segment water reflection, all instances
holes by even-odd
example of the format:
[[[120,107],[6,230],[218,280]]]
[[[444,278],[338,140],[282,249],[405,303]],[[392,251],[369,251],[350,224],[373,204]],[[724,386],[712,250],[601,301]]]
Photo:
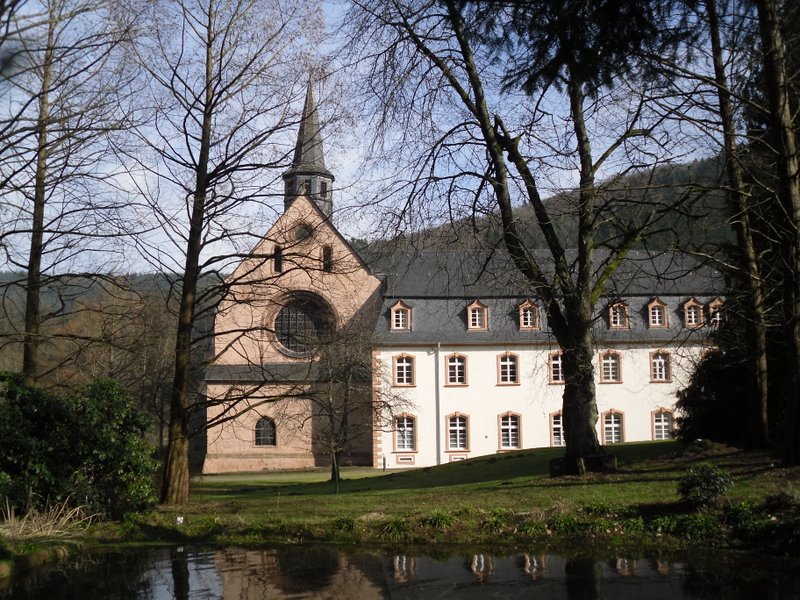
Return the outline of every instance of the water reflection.
[[[536,552],[501,557],[487,552],[441,557],[401,554],[386,556],[329,551],[325,549],[299,547],[253,550],[230,548],[214,551],[179,547],[87,555],[69,564],[53,565],[10,580],[0,580],[0,599],[23,598],[63,598],[216,599],[253,600],[257,599],[380,598],[516,598],[523,595],[539,599],[596,600],[603,598],[636,599],[677,598],[735,600],[756,597],[765,600],[800,597],[800,570],[797,562],[735,557],[718,554],[676,561],[619,556],[600,559],[587,556],[567,557]]]

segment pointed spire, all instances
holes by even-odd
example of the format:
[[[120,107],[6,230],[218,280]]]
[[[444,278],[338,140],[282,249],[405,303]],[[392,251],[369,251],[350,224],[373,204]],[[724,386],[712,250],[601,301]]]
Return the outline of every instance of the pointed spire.
[[[292,165],[283,175],[285,182],[285,208],[289,206],[296,196],[303,194],[311,196],[317,203],[326,215],[330,216],[332,209],[331,199],[332,185],[334,177],[325,166],[321,132],[316,104],[314,100],[311,80],[309,79]]]

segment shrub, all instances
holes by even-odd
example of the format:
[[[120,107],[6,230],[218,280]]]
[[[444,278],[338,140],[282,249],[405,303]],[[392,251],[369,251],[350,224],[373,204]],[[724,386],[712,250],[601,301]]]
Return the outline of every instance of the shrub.
[[[395,541],[406,538],[410,531],[409,525],[403,517],[393,517],[383,523],[378,532],[380,538]]]
[[[510,521],[513,516],[512,511],[502,508],[495,508],[486,515],[482,520],[481,526],[484,530],[496,532],[499,532],[508,527]]]
[[[89,513],[118,517],[127,512],[145,508],[155,502],[153,478],[156,466],[151,449],[143,437],[150,422],[118,382],[100,378],[76,395],[58,395],[24,385],[20,376],[15,374],[0,374],[0,501],[23,512],[65,502],[73,506],[84,506]]]
[[[455,521],[455,517],[450,513],[439,509],[435,509],[428,514],[424,516],[421,520],[422,525],[434,529],[445,529],[452,526]]]
[[[725,492],[729,489],[733,482],[729,475],[715,465],[707,463],[698,465],[689,469],[687,474],[678,481],[678,493],[683,501],[698,508],[713,506]]]

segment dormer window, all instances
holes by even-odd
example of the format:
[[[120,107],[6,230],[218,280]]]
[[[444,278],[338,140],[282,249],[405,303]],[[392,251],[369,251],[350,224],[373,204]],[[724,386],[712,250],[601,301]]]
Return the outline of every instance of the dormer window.
[[[412,310],[410,306],[401,301],[399,301],[390,308],[390,329],[393,331],[407,331],[411,330],[411,324]]]
[[[693,298],[684,303],[683,309],[684,311],[684,323],[687,328],[695,329],[701,327],[704,323],[703,305]]]
[[[708,304],[708,321],[709,327],[716,329],[721,325],[723,318],[723,313],[724,303],[721,298],[716,298]]]
[[[656,298],[647,305],[648,313],[648,323],[650,328],[666,328],[669,326],[668,321],[667,305],[658,299]]]
[[[608,320],[610,329],[621,329],[628,328],[629,326],[628,306],[621,302],[616,302],[609,306]]]
[[[488,307],[478,300],[476,300],[467,306],[467,320],[468,330],[473,331],[484,331],[488,329]]]
[[[525,300],[519,307],[519,326],[520,330],[541,330],[540,310],[538,305],[529,300]]]

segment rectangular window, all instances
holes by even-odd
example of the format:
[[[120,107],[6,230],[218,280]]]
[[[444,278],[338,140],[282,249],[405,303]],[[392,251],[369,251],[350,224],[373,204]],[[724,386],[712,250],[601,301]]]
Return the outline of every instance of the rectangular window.
[[[612,328],[628,328],[628,320],[627,307],[623,304],[614,304],[609,309],[609,326]]]
[[[408,329],[408,311],[405,309],[395,309],[393,313],[393,329]]]
[[[601,382],[621,382],[621,374],[620,355],[614,352],[607,352],[601,355]]]
[[[667,411],[662,411],[654,414],[654,440],[668,440],[673,438],[673,414]]]
[[[519,436],[519,417],[515,415],[507,415],[502,417],[501,418],[501,448],[507,449],[518,448],[520,447]]]
[[[402,386],[414,386],[414,358],[406,356],[402,356],[395,359],[395,385]]]
[[[449,418],[448,425],[449,433],[448,444],[448,448],[452,450],[466,450],[468,447],[468,424],[467,417],[463,416],[454,416]]]
[[[651,354],[651,381],[656,382],[668,382],[671,380],[670,373],[670,358],[669,354],[662,352]]]
[[[690,305],[685,308],[685,323],[687,327],[694,328],[698,327],[702,325],[702,307],[698,305]]]
[[[564,378],[562,356],[561,352],[556,352],[549,355],[549,369],[550,383],[564,383],[565,379]]]
[[[622,430],[623,420],[622,414],[618,413],[607,413],[604,417],[603,427],[604,433],[603,435],[605,444],[610,444],[621,443],[623,440],[623,434]]]
[[[661,304],[651,304],[649,307],[649,323],[650,327],[668,327],[667,320],[666,307]]]
[[[564,436],[562,415],[558,413],[551,416],[551,426],[552,446],[560,447],[565,445],[565,440]]]
[[[539,307],[535,305],[526,303],[520,307],[519,317],[520,321],[519,320],[520,329],[527,330],[540,330],[540,322]]]
[[[499,359],[499,383],[504,384],[514,384],[518,383],[518,378],[517,359],[516,355],[507,354],[501,356]]]
[[[470,309],[470,329],[486,329],[485,320],[485,309],[479,307],[475,307]]]
[[[466,385],[466,358],[462,356],[448,356],[447,366],[448,370],[447,381],[448,385]]]
[[[397,417],[395,421],[395,430],[396,450],[401,451],[415,451],[415,417],[407,416],[402,417]]]

